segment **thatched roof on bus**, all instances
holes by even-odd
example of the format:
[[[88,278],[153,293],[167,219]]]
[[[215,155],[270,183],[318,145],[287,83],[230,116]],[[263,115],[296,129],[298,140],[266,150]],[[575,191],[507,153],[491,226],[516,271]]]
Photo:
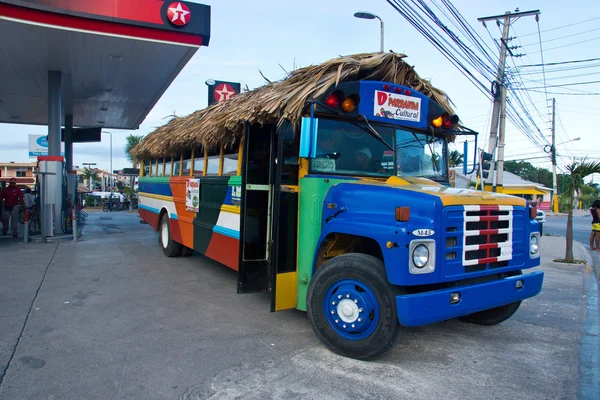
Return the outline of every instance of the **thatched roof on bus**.
[[[166,124],[153,131],[132,150],[132,154],[138,159],[176,155],[185,150],[203,147],[213,149],[223,145],[230,145],[237,141],[242,134],[243,123],[246,119],[250,124],[278,124],[285,120],[297,123],[303,114],[306,101],[311,98],[317,98],[326,92],[331,86],[343,81],[362,80],[386,81],[407,86],[430,97],[453,115],[448,98],[444,92],[434,87],[426,80],[421,78],[410,65],[404,61],[405,54],[389,53],[369,53],[346,56],[333,59],[322,64],[306,67],[293,71],[283,80],[270,83],[251,91],[241,93],[224,102],[217,103],[184,117],[175,117]]]

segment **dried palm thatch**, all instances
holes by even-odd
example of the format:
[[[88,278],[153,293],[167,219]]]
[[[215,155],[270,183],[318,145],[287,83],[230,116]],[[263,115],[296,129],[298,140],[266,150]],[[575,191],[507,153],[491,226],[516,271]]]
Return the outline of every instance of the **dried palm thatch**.
[[[239,94],[224,102],[215,104],[184,117],[174,118],[168,123],[149,134],[132,152],[137,159],[178,155],[182,151],[201,147],[211,150],[223,145],[229,146],[238,141],[242,134],[243,122],[247,121],[251,124],[280,124],[286,119],[296,125],[302,116],[307,100],[321,96],[331,87],[343,81],[364,80],[386,81],[404,85],[420,92],[431,98],[451,114],[453,114],[448,98],[444,92],[432,86],[429,81],[421,78],[410,65],[404,61],[405,54],[389,53],[366,53],[340,57],[318,65],[306,67],[293,71],[283,80],[270,83],[251,91]]]

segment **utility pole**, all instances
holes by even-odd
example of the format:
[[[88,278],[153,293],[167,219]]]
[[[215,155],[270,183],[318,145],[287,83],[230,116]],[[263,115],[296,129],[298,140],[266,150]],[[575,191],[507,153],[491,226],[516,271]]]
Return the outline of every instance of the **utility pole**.
[[[510,22],[512,18],[516,19],[523,16],[536,15],[536,19],[540,13],[539,9],[530,11],[512,13],[508,11],[503,15],[497,15],[479,18],[477,19],[485,25],[485,21],[495,20],[499,24],[498,20],[503,19],[503,29],[501,41],[500,52],[497,74],[492,91],[494,98],[490,129],[490,137],[488,147],[488,153],[495,154],[496,147],[498,149],[497,160],[498,160],[496,184],[494,186],[494,163],[492,163],[492,167],[489,174],[488,181],[485,185],[485,190],[502,192],[503,182],[504,153],[505,137],[506,103],[505,68],[507,51],[512,53],[508,47]]]
[[[553,187],[552,208],[553,212],[558,212],[559,208],[558,199],[558,190],[556,168],[556,154],[555,131],[555,97],[552,100],[552,114],[551,137],[552,142],[551,155],[552,168],[553,180]]]

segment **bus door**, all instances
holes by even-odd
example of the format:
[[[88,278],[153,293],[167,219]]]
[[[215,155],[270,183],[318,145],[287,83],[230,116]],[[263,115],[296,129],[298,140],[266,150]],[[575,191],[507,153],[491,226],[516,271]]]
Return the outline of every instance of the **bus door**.
[[[238,274],[238,293],[246,293],[266,291],[272,291],[271,266],[271,219],[274,176],[274,159],[276,155],[275,136],[275,128],[271,126],[250,125],[245,122],[244,129],[244,146],[242,158],[243,165],[242,172],[242,198],[240,214],[241,218],[240,233],[240,260]]]
[[[238,293],[267,291],[272,293],[271,311],[294,308],[296,304],[297,217],[298,213],[298,145],[294,138],[293,126],[284,123],[277,131],[271,126],[245,126],[244,140],[241,218],[240,253],[240,266],[238,274]]]

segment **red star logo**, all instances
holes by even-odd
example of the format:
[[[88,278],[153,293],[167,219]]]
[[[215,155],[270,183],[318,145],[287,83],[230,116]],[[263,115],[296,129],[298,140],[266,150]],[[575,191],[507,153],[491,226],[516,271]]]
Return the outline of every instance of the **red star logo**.
[[[220,83],[222,84],[217,85],[214,91],[214,96],[216,101],[218,102],[222,102],[229,99],[230,98],[234,95],[235,95],[235,91],[233,87],[231,85],[224,83]]]
[[[174,2],[169,5],[167,12],[167,16],[170,22],[178,26],[183,26],[190,22],[191,15],[190,10],[184,3],[180,2]]]

